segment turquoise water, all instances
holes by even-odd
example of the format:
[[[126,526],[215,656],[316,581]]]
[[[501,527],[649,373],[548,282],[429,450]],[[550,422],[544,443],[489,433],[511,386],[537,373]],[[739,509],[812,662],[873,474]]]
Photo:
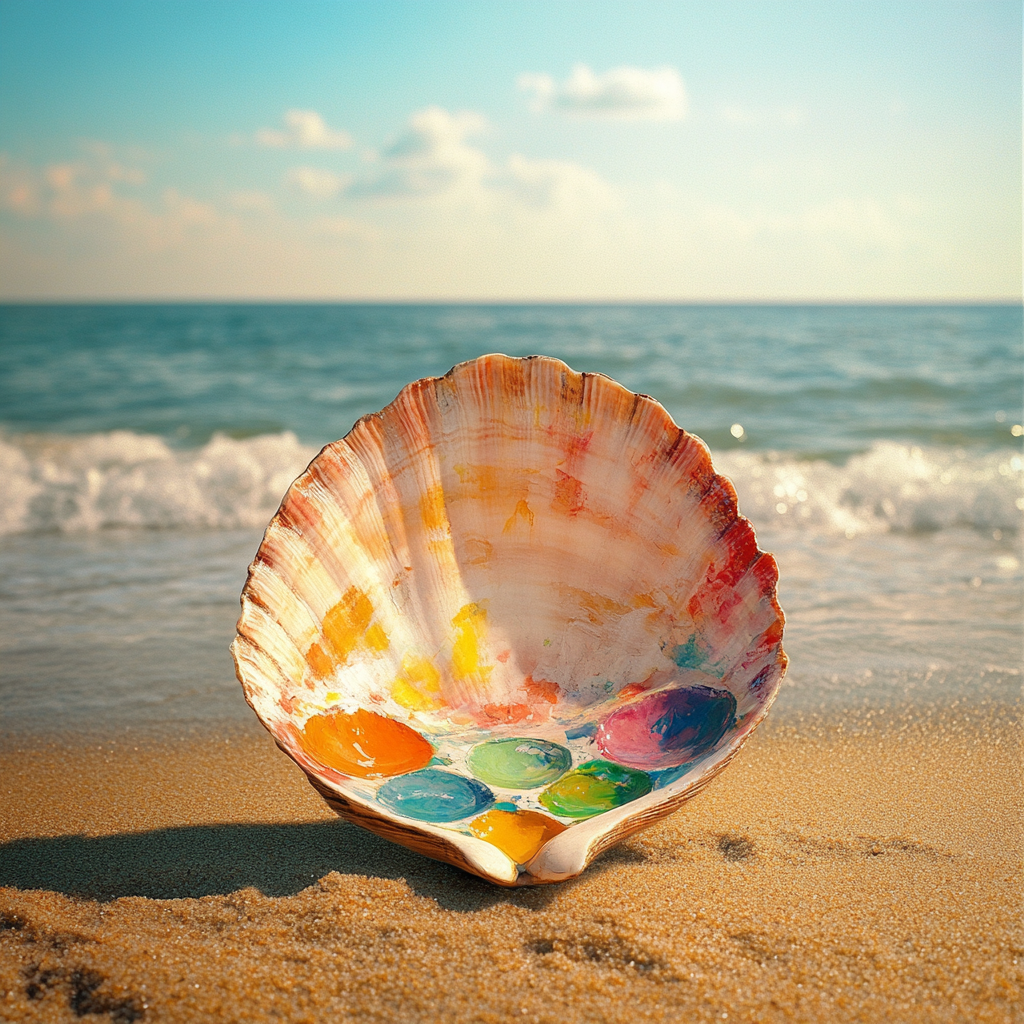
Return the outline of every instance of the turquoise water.
[[[292,431],[305,443],[318,446],[343,435],[360,415],[383,407],[409,380],[445,372],[455,363],[488,352],[556,355],[577,369],[607,373],[631,389],[653,395],[684,425],[717,450],[739,446],[729,427],[741,422],[750,448],[843,458],[879,440],[991,447],[1008,444],[1010,423],[996,421],[996,412],[1019,416],[1021,401],[1021,310],[1017,307],[907,307],[419,306],[65,306],[0,308],[0,420],[8,430],[68,434],[128,430],[185,445],[204,444],[218,431],[235,438]]]
[[[168,305],[170,306],[0,306],[0,731],[17,734],[115,722],[150,725],[250,720],[226,654],[246,566],[287,485],[322,445],[345,434],[357,417],[385,406],[405,383],[488,351],[558,356],[578,370],[602,372],[661,401],[679,424],[708,441],[718,469],[732,479],[762,546],[778,556],[792,667],[777,712],[831,704],[1016,699],[1020,686],[1022,447],[1024,356],[1020,307],[833,307]]]

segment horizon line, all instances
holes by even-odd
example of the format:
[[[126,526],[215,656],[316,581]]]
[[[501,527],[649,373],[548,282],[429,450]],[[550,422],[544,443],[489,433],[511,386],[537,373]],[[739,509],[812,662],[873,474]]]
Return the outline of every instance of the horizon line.
[[[0,297],[0,306],[83,305],[286,305],[461,306],[1018,306],[1024,305],[1024,296],[990,297],[832,298],[528,298],[348,297],[344,298],[228,297]]]

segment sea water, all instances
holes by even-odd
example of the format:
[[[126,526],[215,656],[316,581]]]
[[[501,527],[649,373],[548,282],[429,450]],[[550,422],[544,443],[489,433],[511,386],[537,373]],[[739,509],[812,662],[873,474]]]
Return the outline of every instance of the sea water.
[[[1024,378],[1020,306],[700,306],[64,305],[0,307],[0,735],[11,738],[81,729],[220,727],[252,722],[228,655],[245,570],[287,486],[323,445],[344,435],[359,416],[383,408],[405,384],[486,352],[557,355],[576,370],[602,372],[660,401],[680,425],[709,443],[717,470],[731,478],[762,547],[777,555],[791,667],[772,719],[825,709],[994,703],[1012,713],[1021,688],[1022,393]]]

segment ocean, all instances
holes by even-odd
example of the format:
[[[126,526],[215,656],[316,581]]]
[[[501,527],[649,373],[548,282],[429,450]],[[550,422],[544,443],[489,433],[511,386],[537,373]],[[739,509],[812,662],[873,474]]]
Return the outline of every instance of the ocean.
[[[323,445],[344,435],[359,416],[385,406],[405,384],[486,352],[556,355],[578,371],[598,371],[659,400],[679,424],[708,442],[716,468],[732,480],[761,545],[778,559],[790,671],[771,718],[794,723],[809,714],[893,714],[897,709],[991,705],[1015,715],[1021,697],[1024,342],[1020,306],[178,305],[0,306],[0,740],[85,731],[229,729],[254,724],[227,654],[246,568],[287,486]]]

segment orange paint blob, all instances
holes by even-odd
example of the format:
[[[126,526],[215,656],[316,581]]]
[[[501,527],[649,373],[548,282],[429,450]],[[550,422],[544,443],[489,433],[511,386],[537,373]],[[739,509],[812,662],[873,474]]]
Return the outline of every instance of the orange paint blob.
[[[473,820],[469,826],[472,834],[494,845],[518,864],[524,864],[534,857],[547,841],[565,830],[566,826],[554,819],[536,811],[525,810],[511,811],[493,809]]]
[[[347,775],[363,778],[389,777],[417,770],[426,766],[434,755],[433,746],[415,730],[383,715],[362,708],[352,713],[337,711],[313,716],[307,720],[300,734],[300,741],[304,750],[321,764]]]
[[[512,533],[521,523],[526,524],[532,530],[535,520],[535,515],[529,506],[525,499],[519,499],[511,516],[506,522],[503,528],[503,534],[508,535]]]
[[[557,683],[547,680],[534,680],[532,675],[527,675],[524,681],[523,686],[528,695],[536,700],[542,700],[552,704],[557,704],[562,689]]]
[[[483,706],[483,712],[486,722],[504,724],[514,724],[528,719],[531,713],[531,709],[529,705],[521,703],[499,704],[490,703]]]
[[[330,676],[334,668],[334,663],[330,657],[326,654],[318,643],[313,643],[309,649],[306,656],[306,660],[315,677],[322,679]]]
[[[637,695],[645,692],[649,689],[650,685],[647,681],[642,682],[636,682],[628,684],[621,689],[617,695],[620,700],[626,700]]]
[[[389,648],[389,638],[379,623],[370,624],[374,614],[374,606],[365,593],[355,587],[350,587],[339,602],[328,611],[322,623],[324,646],[314,643],[306,654],[307,663],[318,678],[326,678],[338,666],[344,665],[355,650],[381,652]]]

